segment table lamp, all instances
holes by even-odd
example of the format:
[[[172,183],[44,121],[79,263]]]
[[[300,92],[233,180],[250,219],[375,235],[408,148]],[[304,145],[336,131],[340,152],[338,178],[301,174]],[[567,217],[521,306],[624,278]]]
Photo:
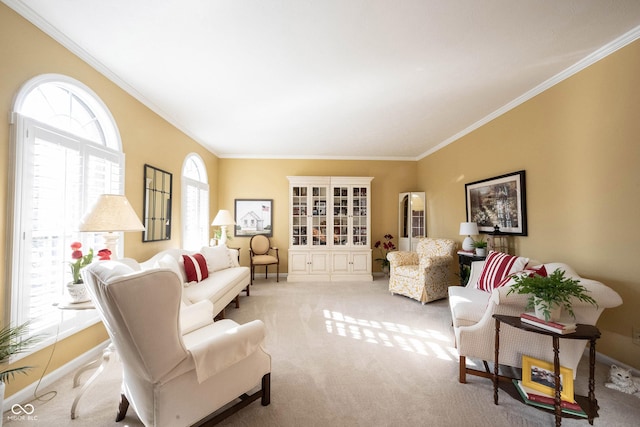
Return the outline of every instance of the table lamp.
[[[473,247],[474,242],[470,235],[478,235],[479,231],[476,222],[461,222],[460,227],[459,234],[468,236],[464,240],[462,244],[462,249],[465,251],[474,251],[474,245]]]
[[[127,199],[124,195],[108,194],[102,194],[85,215],[81,221],[79,229],[82,232],[105,232],[103,236],[106,248],[110,250],[114,259],[117,258],[116,250],[120,232],[142,231],[145,229]]]
[[[226,245],[227,239],[227,226],[231,225],[235,225],[235,221],[228,210],[219,210],[211,225],[214,226],[221,226],[221,237],[219,243],[221,245]]]

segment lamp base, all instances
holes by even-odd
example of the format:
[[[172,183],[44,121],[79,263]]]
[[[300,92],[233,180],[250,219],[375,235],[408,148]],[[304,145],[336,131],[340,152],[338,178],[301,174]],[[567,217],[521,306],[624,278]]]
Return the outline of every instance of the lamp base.
[[[227,227],[226,225],[222,225],[221,228],[221,236],[218,242],[218,245],[222,246],[226,246],[227,240]]]
[[[103,238],[105,243],[105,247],[111,251],[111,259],[118,259],[117,249],[118,245],[119,233],[117,232],[108,232],[103,234]]]
[[[462,249],[465,251],[473,251],[474,249],[474,240],[469,236],[467,236],[464,240],[462,244]]]

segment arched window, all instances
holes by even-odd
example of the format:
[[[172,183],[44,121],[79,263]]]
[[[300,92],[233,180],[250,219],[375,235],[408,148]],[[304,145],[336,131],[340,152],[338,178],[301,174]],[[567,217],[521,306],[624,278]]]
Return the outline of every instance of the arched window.
[[[95,233],[79,233],[78,226],[83,215],[101,193],[124,194],[124,160],[119,133],[111,114],[99,98],[85,85],[66,76],[48,74],[33,78],[20,89],[13,108],[11,141],[15,158],[10,175],[13,184],[10,199],[12,210],[9,226],[11,286],[10,311],[11,322],[15,325],[30,321],[30,333],[62,337],[72,334],[98,320],[95,310],[59,310],[53,303],[65,301],[65,284],[71,282],[71,243],[81,242],[84,255],[91,249],[96,252],[104,246],[102,237]],[[38,348],[48,344],[51,340],[45,340]]]
[[[203,246],[208,245],[209,239],[209,188],[207,174],[205,164],[199,155],[191,152],[186,158],[183,164],[182,173],[182,224],[183,248],[190,250],[198,250]]]

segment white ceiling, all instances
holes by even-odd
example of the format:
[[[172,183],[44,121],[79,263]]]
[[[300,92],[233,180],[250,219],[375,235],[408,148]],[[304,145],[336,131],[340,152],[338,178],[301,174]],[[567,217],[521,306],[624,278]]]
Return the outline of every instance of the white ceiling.
[[[640,0],[167,0],[2,0],[181,130],[220,157],[301,158],[417,159],[434,151],[640,36]]]

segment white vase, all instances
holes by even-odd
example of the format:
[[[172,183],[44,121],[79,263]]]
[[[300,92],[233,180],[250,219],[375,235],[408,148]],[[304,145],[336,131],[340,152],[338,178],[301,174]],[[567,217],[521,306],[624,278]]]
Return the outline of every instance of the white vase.
[[[539,319],[547,321],[556,321],[560,320],[561,313],[562,307],[561,305],[552,305],[550,308],[550,315],[549,319],[545,319],[544,311],[541,304],[538,303],[538,299],[534,297],[534,302],[535,314]]]
[[[84,284],[85,283],[74,284],[76,283],[68,283],[66,286],[68,295],[73,303],[78,303],[90,301],[90,297]]]
[[[476,248],[475,251],[477,256],[486,256],[486,248]]]

